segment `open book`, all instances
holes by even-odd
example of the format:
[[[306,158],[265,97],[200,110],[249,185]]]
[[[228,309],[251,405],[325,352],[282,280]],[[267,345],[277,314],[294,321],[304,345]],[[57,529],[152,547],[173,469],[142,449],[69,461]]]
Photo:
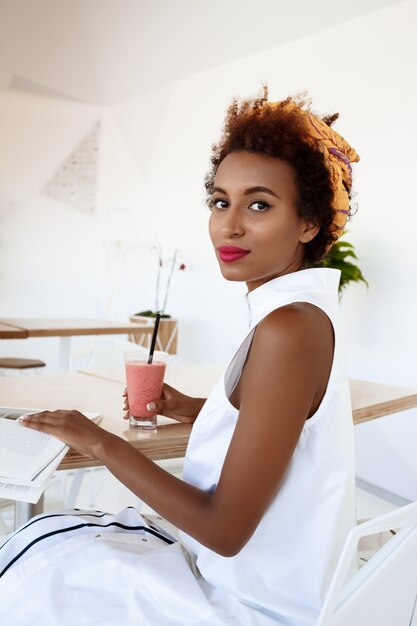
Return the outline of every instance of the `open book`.
[[[51,476],[69,449],[67,445],[52,435],[27,428],[15,420],[23,414],[39,412],[37,409],[11,409],[0,407],[0,497],[33,503],[37,502],[45,489]],[[101,414],[83,412],[87,417],[95,421],[99,420]]]

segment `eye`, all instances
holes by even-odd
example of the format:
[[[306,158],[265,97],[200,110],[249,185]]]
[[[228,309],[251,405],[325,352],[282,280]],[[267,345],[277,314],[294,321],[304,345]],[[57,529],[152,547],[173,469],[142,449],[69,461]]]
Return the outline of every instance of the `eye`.
[[[249,205],[249,209],[250,208],[257,212],[263,212],[270,208],[270,206],[267,202],[263,201],[254,201]]]
[[[212,200],[211,198],[209,205],[211,210],[215,208],[218,209],[223,209],[227,208],[228,204],[227,200],[222,199],[218,198],[213,198]]]

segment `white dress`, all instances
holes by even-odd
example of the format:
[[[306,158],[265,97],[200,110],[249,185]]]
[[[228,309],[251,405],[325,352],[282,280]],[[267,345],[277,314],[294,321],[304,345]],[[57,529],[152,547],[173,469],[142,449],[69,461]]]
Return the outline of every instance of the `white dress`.
[[[0,601],[2,624],[9,626],[64,626],[76,624],[118,625],[281,626],[313,626],[320,611],[335,564],[349,530],[356,524],[355,505],[353,431],[352,415],[339,318],[338,287],[341,272],[328,268],[313,268],[275,278],[246,295],[251,319],[249,332],[210,395],[193,426],[184,464],[184,480],[208,492],[215,489],[239,413],[228,399],[238,381],[257,323],[271,311],[292,302],[309,302],[322,309],[332,321],[335,335],[334,358],[325,395],[316,413],[307,420],[278,492],[249,541],[235,557],[221,557],[182,532],[177,543],[152,529],[132,507],[115,516],[97,512],[75,511],[39,516],[17,531],[0,549]]]

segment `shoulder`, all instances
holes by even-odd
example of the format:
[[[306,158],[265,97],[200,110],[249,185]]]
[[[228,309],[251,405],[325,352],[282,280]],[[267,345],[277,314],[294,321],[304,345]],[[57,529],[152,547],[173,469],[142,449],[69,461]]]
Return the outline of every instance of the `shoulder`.
[[[322,336],[323,332],[332,331],[332,324],[326,313],[318,307],[308,302],[293,302],[271,312],[259,322],[255,335],[257,341],[283,341],[296,342],[301,339],[305,340],[309,337],[313,339]]]
[[[305,355],[311,350],[316,350],[325,344],[331,344],[333,339],[333,329],[331,321],[325,312],[317,306],[303,302],[296,302],[279,308],[273,311],[260,321],[256,330],[253,342],[254,346],[271,352],[278,347],[282,350],[301,350]]]
[[[272,415],[276,411],[275,407],[279,405],[282,415],[284,406],[293,415],[299,415],[301,425],[320,403],[326,388],[332,365],[334,350],[333,328],[330,320],[323,310],[308,303],[293,303],[275,310],[262,319],[256,329],[242,376],[242,400],[241,407],[249,404],[248,398],[252,398],[257,402],[267,403],[268,398]]]

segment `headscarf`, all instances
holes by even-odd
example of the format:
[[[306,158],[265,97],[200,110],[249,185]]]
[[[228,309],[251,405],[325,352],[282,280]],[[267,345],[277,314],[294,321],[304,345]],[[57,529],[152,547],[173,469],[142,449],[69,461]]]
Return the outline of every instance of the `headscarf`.
[[[352,170],[351,163],[357,162],[361,159],[356,152],[339,133],[334,130],[321,119],[310,112],[300,108],[292,99],[281,102],[275,102],[267,103],[271,106],[282,106],[303,116],[305,121],[306,141],[324,154],[326,165],[330,174],[330,180],[333,193],[332,207],[334,211],[334,233],[338,239],[342,235],[349,213],[349,195],[352,185]],[[326,252],[330,249],[331,245],[327,247]]]

